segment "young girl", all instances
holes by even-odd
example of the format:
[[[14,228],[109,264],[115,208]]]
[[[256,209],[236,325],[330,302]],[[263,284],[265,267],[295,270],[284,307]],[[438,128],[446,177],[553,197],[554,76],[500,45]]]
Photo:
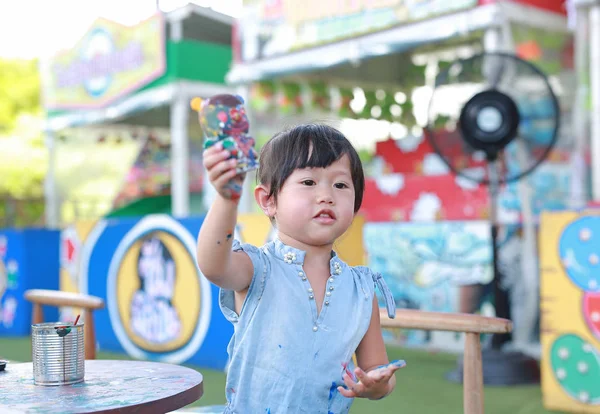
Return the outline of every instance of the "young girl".
[[[376,283],[384,295],[390,317],[395,316],[395,305],[391,294],[380,276],[361,266],[351,267],[344,263],[332,249],[336,240],[348,229],[361,205],[364,188],[363,168],[357,153],[348,140],[336,129],[323,125],[301,125],[276,135],[262,148],[255,199],[277,230],[277,238],[260,248],[231,239],[236,222],[239,194],[232,194],[227,182],[244,179],[235,172],[236,161],[228,159],[230,154],[218,145],[205,150],[204,163],[211,182],[219,194],[210,209],[200,230],[197,257],[200,269],[207,278],[221,288],[219,300],[223,314],[234,326],[234,334],[228,347],[229,361],[226,392],[227,406],[225,413],[269,413],[273,414],[310,413],[339,414],[348,412],[354,397],[381,399],[394,390],[396,370],[403,366],[402,361],[389,364],[381,332],[378,304],[374,292]],[[356,354],[357,368],[351,361]]]

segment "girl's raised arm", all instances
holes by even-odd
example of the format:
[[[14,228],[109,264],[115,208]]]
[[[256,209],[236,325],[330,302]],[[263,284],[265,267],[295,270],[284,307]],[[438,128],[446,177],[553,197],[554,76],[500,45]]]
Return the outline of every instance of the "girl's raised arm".
[[[236,159],[229,159],[230,153],[217,144],[204,152],[204,163],[211,182],[218,194],[203,223],[199,233],[197,247],[197,259],[199,267],[204,276],[213,283],[223,288],[238,291],[246,289],[250,284],[253,273],[253,265],[247,254],[243,252],[232,252],[233,235],[237,220],[237,209],[244,177],[243,175],[236,175]]]

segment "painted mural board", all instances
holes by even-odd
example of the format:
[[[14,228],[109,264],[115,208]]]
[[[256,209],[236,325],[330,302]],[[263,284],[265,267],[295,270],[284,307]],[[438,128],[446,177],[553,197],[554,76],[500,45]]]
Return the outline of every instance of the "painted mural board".
[[[549,409],[581,413],[600,413],[600,212],[564,212],[542,213],[539,238],[540,252],[542,375],[542,389],[544,405]]]
[[[493,278],[492,265],[491,236],[489,223],[484,221],[428,222],[423,223],[409,222],[366,223],[364,230],[364,240],[369,266],[373,271],[381,273],[393,294],[398,308],[404,308],[440,312],[457,312],[458,306],[459,288],[464,285],[477,284],[489,284]],[[406,346],[420,347],[424,346],[452,351],[460,351],[462,347],[462,337],[453,333],[409,330],[390,331],[387,340]]]

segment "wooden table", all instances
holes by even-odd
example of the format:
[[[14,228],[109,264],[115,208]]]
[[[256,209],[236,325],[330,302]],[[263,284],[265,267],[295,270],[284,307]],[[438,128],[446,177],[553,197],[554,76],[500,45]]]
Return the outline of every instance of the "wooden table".
[[[203,378],[200,373],[192,369],[177,365],[140,361],[92,360],[85,360],[85,381],[77,384],[64,386],[36,386],[33,382],[33,368],[32,363],[7,364],[6,370],[0,373],[0,413],[9,412],[62,413],[165,413],[179,409],[199,399],[203,393]]]

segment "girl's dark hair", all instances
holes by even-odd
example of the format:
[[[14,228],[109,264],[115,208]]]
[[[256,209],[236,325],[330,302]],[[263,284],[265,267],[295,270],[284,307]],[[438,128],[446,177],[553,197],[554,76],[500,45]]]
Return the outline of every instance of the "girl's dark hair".
[[[318,124],[304,124],[282,131],[270,139],[262,148],[257,176],[260,183],[270,188],[269,197],[273,196],[277,201],[277,196],[286,180],[296,169],[311,168],[325,168],[345,155],[349,157],[351,173],[355,193],[354,212],[358,212],[361,207],[365,184],[362,164],[357,152],[347,138],[338,130],[330,126]]]

